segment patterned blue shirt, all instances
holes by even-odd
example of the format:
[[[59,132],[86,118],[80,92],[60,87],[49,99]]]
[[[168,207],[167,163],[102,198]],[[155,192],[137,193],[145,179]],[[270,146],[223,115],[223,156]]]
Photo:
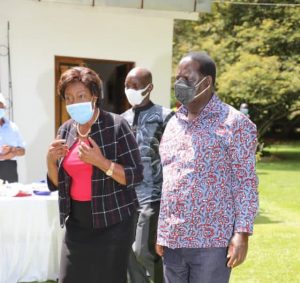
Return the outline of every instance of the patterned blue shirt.
[[[144,178],[141,184],[136,187],[136,190],[139,202],[141,205],[152,202],[159,201],[161,196],[162,178],[163,180],[162,169],[159,152],[159,146],[162,135],[166,125],[173,113],[170,109],[154,104],[150,101],[147,105],[134,109],[132,108],[123,113],[122,115],[129,123],[135,135],[141,155],[142,163],[144,167],[143,174],[144,174]]]
[[[161,141],[160,150],[164,177],[157,237],[158,244],[172,248],[182,248],[227,247],[234,232],[243,232],[252,233],[254,220],[258,207],[258,194],[257,190],[258,182],[255,170],[255,156],[257,143],[256,134],[256,127],[246,116],[230,106],[220,101],[215,94],[197,118],[189,122],[187,117],[188,111],[186,107],[182,106],[168,123]]]

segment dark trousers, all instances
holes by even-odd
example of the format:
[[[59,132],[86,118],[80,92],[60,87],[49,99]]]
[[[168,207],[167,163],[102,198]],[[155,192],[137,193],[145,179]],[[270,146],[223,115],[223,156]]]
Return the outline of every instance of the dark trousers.
[[[133,241],[133,234],[134,216],[130,216],[119,223],[104,229],[92,229],[91,208],[90,202],[84,202],[72,201],[71,214],[66,223],[66,232],[62,247],[60,273],[59,283],[127,283],[127,266],[130,249]]]
[[[165,247],[163,260],[164,270],[164,275],[165,283],[228,283],[230,275],[231,269],[227,267],[227,248],[185,248],[171,249]]]
[[[135,232],[135,241],[132,248],[129,259],[128,270],[130,281],[130,283],[147,283],[151,282],[158,283],[163,283],[163,278],[162,259],[157,255],[155,251],[156,235],[158,218],[160,206],[160,201],[142,205],[138,212],[136,221]]]
[[[1,179],[10,183],[17,182],[18,182],[17,165],[17,164],[16,160],[3,160],[5,161],[0,161],[0,179]]]

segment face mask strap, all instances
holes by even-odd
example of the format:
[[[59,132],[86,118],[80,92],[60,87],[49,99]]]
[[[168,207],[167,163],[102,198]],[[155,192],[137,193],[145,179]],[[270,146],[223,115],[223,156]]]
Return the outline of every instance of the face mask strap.
[[[96,105],[98,97],[97,98],[94,94],[92,98],[92,99],[91,103],[92,101],[92,109],[95,110],[96,109]],[[93,102],[93,97],[96,97],[96,99],[93,103],[92,100]]]
[[[206,88],[196,95],[193,100],[194,100],[200,96],[210,88],[210,83]],[[207,76],[205,77],[198,83],[197,84],[195,87],[197,87],[207,78],[209,78]]]
[[[201,83],[207,78],[209,77],[205,76],[202,80],[195,85],[195,88],[198,88]]]
[[[151,84],[149,83],[145,88],[137,90],[134,89],[132,90],[137,91],[142,94],[149,86]],[[130,88],[126,88],[126,90],[132,89]]]
[[[143,92],[149,87],[150,83],[145,87],[145,88],[141,90]]]
[[[143,95],[143,92],[145,92],[149,86],[151,84],[149,83],[144,89],[140,90],[140,94],[143,98],[142,102],[143,101],[144,101],[146,97],[150,94],[150,91],[147,92],[146,95]]]

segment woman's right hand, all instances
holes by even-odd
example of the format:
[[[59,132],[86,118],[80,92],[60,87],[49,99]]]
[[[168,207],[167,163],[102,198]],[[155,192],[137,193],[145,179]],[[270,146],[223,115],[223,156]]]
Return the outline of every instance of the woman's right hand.
[[[64,139],[60,139],[60,137],[58,135],[55,140],[51,143],[48,150],[47,157],[48,164],[56,164],[57,160],[63,157],[65,157],[69,150],[67,145],[65,144],[66,140]]]

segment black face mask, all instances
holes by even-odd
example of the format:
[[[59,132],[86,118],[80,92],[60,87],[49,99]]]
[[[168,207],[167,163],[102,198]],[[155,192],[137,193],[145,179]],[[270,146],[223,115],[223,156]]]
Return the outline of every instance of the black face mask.
[[[209,86],[202,91],[198,94],[197,93],[199,86],[207,77],[204,77],[200,82],[194,85],[189,85],[184,79],[180,79],[176,81],[175,81],[174,85],[175,95],[176,98],[181,104],[186,105],[193,101],[194,99],[198,97],[209,88]]]

